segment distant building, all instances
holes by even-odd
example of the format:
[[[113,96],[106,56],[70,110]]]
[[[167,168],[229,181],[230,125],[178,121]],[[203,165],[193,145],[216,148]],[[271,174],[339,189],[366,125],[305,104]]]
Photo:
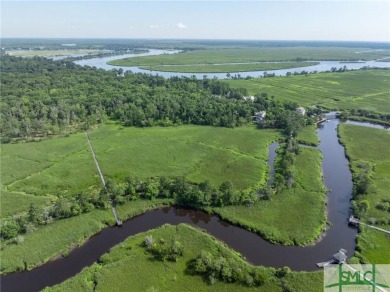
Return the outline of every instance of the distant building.
[[[262,111],[255,113],[254,119],[255,117],[255,122],[258,123],[262,122],[266,116],[266,111]]]
[[[253,102],[255,98],[254,96],[243,96],[244,101],[245,100],[249,100]]]
[[[305,108],[301,107],[298,107],[296,110],[296,112],[300,113],[301,115],[305,115],[306,111]]]

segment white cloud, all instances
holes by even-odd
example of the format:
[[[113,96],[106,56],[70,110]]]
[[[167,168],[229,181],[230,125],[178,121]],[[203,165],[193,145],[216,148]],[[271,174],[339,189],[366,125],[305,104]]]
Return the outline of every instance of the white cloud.
[[[188,26],[182,23],[183,22],[178,22],[176,25],[177,28],[182,29],[186,29],[187,27]]]
[[[152,29],[169,29],[174,28],[183,29],[187,29],[185,28],[189,27],[181,22],[178,22],[178,23],[174,25],[172,24],[153,24],[149,25],[149,28]]]

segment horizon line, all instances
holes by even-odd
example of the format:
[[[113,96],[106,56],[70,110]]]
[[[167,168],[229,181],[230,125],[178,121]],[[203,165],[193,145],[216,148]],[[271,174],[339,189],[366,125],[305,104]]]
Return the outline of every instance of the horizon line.
[[[290,39],[292,40],[284,39],[239,39],[231,38],[233,39],[225,38],[218,39],[212,38],[142,38],[120,37],[113,38],[109,37],[10,37],[8,36],[4,37],[0,36],[0,39],[42,39],[57,40],[74,39],[83,40],[81,39],[96,40],[148,40],[152,41],[157,40],[163,40],[196,41],[271,41],[278,42],[276,41],[285,42],[360,42],[383,43],[389,43],[390,45],[390,40],[318,40]]]

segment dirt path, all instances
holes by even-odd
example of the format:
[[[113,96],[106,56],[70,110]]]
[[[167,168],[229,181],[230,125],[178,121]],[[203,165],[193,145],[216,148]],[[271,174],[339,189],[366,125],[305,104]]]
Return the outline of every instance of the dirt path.
[[[102,183],[106,191],[107,191],[106,184],[105,180],[100,167],[97,159],[92,145],[88,134],[87,131],[85,131],[88,143],[90,147],[92,155],[99,173]],[[109,194],[107,193],[108,198],[110,205],[111,205],[114,216],[117,223],[117,225],[122,225],[122,221],[120,220],[116,209],[112,201],[109,197]]]

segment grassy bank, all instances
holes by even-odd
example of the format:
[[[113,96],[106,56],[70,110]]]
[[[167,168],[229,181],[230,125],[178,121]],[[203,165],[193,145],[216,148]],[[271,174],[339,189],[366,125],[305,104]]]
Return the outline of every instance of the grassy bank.
[[[195,258],[202,250],[207,251],[216,256],[221,256],[225,259],[233,259],[244,268],[253,268],[236,253],[211,236],[199,230],[184,224],[176,226],[167,225],[130,237],[122,243],[113,248],[110,252],[101,257],[101,261],[85,269],[76,276],[61,284],[48,289],[46,291],[125,291],[153,291],[158,290],[181,291],[233,291],[244,290],[267,291],[282,291],[282,285],[290,289],[303,288],[307,291],[318,291],[322,286],[322,272],[312,273],[289,273],[280,279],[274,276],[275,269],[257,268],[264,277],[264,283],[258,287],[248,287],[244,285],[219,281],[212,285],[208,284],[208,280],[196,275],[191,275],[188,268],[189,262]],[[179,241],[182,245],[184,252],[177,262],[162,262],[154,260],[143,245],[146,236],[152,236],[156,241],[160,238]]]
[[[141,69],[150,70],[169,72],[197,73],[229,73],[236,72],[255,71],[272,70],[311,66],[319,64],[318,62],[286,62],[284,63],[267,63],[245,64],[213,64],[209,65],[205,64],[197,65],[162,65],[144,66],[140,66]]]
[[[286,61],[295,60],[298,58],[302,58],[310,60],[371,60],[385,57],[390,55],[390,51],[386,50],[382,51],[373,51],[356,54],[356,51],[368,51],[364,49],[354,48],[328,47],[259,47],[257,48],[229,48],[209,49],[189,51],[177,54],[152,56],[132,58],[114,60],[109,62],[110,65],[127,66],[144,66],[167,65],[209,64],[235,63],[246,62],[277,61]]]
[[[288,245],[304,245],[315,240],[320,234],[324,226],[326,218],[325,198],[325,189],[322,181],[321,158],[321,154],[318,150],[306,149],[302,149],[302,153],[297,157],[295,166],[297,170],[297,179],[292,188],[283,190],[281,193],[271,196],[271,200],[261,201],[251,207],[241,206],[231,206],[220,208],[215,208],[212,210],[224,219],[254,232],[258,233],[263,237],[270,241]]]
[[[341,73],[321,73],[304,76],[299,76],[264,78],[260,78],[248,80],[230,80],[226,81],[233,87],[238,88],[246,88],[250,94],[255,95],[255,94],[266,93],[270,96],[275,96],[276,100],[296,102],[301,106],[309,107],[313,105],[318,105],[330,109],[361,109],[383,113],[390,113],[389,90],[390,70],[361,70]]]
[[[384,200],[389,199],[390,179],[390,132],[384,130],[345,124],[339,125],[339,134],[341,141],[345,147],[347,155],[350,160],[354,178],[355,190],[358,185],[365,186],[360,184],[362,174],[367,174],[368,177],[367,186],[364,193],[355,196],[355,200],[358,207],[363,201],[367,202],[368,208],[364,211],[360,212],[360,216],[363,222],[370,223],[376,223],[378,227],[385,229],[390,230],[389,211],[379,208],[380,204],[386,206]],[[379,231],[364,227],[361,227],[357,240],[357,254],[363,262],[378,263],[390,263],[390,243],[389,236]]]
[[[309,125],[304,128],[299,132],[297,137],[296,138],[296,139],[298,142],[299,143],[311,146],[315,146],[319,145],[319,141],[320,143],[316,130],[317,130],[317,126],[315,125]]]
[[[114,225],[115,221],[111,209],[106,210],[95,210],[91,212],[74,217],[58,220],[49,225],[41,226],[33,232],[29,233],[24,236],[24,242],[20,244],[3,244],[0,253],[1,260],[0,267],[1,273],[7,273],[19,270],[24,270],[26,265],[28,269],[38,266],[52,259],[62,255],[66,255],[73,247],[81,245],[90,237],[95,234],[108,225]],[[139,200],[117,207],[121,219],[130,218],[143,213],[147,210],[168,204],[169,200],[157,200],[151,201]]]

